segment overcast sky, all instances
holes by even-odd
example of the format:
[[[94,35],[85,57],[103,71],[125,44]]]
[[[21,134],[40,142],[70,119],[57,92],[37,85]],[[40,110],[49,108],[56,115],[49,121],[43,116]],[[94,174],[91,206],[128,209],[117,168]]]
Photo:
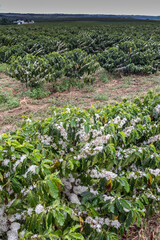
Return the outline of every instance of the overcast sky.
[[[92,0],[0,0],[0,12],[4,12],[25,13],[91,13],[95,14],[99,13],[104,14],[130,14],[153,15],[160,15],[160,0],[96,0],[98,1]]]

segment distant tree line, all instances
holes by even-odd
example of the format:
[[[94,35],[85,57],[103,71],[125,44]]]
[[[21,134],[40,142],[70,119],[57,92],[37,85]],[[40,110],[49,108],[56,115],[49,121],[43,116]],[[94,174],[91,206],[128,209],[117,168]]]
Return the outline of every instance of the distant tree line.
[[[0,25],[9,25],[13,23],[12,21],[6,18],[2,18],[1,20],[0,18]]]

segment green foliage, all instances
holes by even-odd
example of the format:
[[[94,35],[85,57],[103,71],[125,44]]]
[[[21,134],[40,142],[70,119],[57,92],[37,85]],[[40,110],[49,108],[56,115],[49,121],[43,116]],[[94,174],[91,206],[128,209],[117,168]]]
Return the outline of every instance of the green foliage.
[[[18,98],[13,97],[13,95],[9,93],[10,94],[8,94],[4,92],[2,93],[0,90],[0,108],[3,110],[10,109],[18,107],[20,103],[19,102]]]
[[[57,78],[61,78],[64,73],[65,69],[66,61],[65,57],[62,56],[56,52],[52,52],[54,53],[51,53],[45,56],[45,59],[48,60],[48,64],[47,69],[46,68],[48,74],[47,79],[48,81],[55,82]]]
[[[10,65],[9,72],[10,76],[15,78],[26,84],[26,87],[42,87],[44,82],[53,82],[53,87],[56,88],[56,82],[57,78],[60,78],[64,75],[68,77],[74,78],[80,78],[85,74],[89,74],[95,72],[99,65],[96,62],[96,57],[89,55],[83,51],[78,49],[69,52],[62,56],[55,52],[46,55],[42,58],[30,54],[23,57],[24,58],[20,57],[13,59]]]
[[[141,74],[145,74],[154,73],[159,70],[159,61],[160,57],[159,52],[159,24],[147,22],[124,22],[122,23],[113,22],[107,23],[83,23],[43,24],[37,24],[33,26],[6,26],[1,28],[0,33],[0,63],[12,64],[9,71],[10,75],[23,82],[28,86],[33,87],[40,87],[44,82],[48,81],[53,82],[53,89],[57,83],[57,80],[65,76],[78,79],[86,75],[94,73],[100,65],[103,68],[112,73],[121,73],[128,74],[132,73]],[[105,76],[102,81],[108,81]]]
[[[3,63],[1,64],[0,65],[0,73],[7,73],[8,67],[8,65]]]
[[[19,57],[15,60],[13,60],[10,66],[9,71],[10,76],[11,76],[21,81],[21,82],[26,84],[26,87],[38,87],[42,86],[47,76],[47,72],[48,62],[43,58],[36,57],[32,55],[27,55],[22,58],[23,57]]]
[[[7,96],[5,94],[1,93],[0,94],[0,104],[5,103],[7,100]]]
[[[107,105],[102,109],[97,110],[93,107],[87,110],[82,110],[78,108],[72,108],[54,109],[51,117],[42,121],[32,122],[31,119],[26,118],[21,128],[8,134],[4,134],[0,136],[0,221],[3,220],[7,228],[0,227],[0,234],[4,240],[10,228],[12,233],[17,234],[19,239],[94,239],[102,239],[116,240],[134,224],[140,225],[142,217],[148,217],[159,210],[160,160],[160,117],[160,95],[149,92],[142,101],[136,98],[133,103],[127,100],[115,105]],[[17,230],[11,228],[18,226]]]
[[[80,49],[76,49],[74,50],[66,53],[63,55],[67,58],[66,59],[65,76],[73,78],[78,78],[82,77],[85,73],[88,74],[94,73],[97,69],[99,65],[97,62],[96,56],[92,55],[94,56],[89,55],[84,51]]]
[[[43,90],[45,89],[43,88],[33,88],[35,89],[24,91],[23,91],[19,94],[17,95],[21,97],[28,96],[31,98],[36,99],[41,99],[49,96],[50,95],[50,91]]]
[[[96,79],[97,78],[90,76],[85,77],[83,78],[84,82],[85,83],[89,84],[93,84]]]
[[[131,42],[127,41],[127,42],[120,43],[120,45],[119,46],[110,48],[102,53],[98,53],[98,57],[101,67],[104,67],[107,71],[111,72],[136,73],[155,73],[159,67],[159,59],[157,58],[158,54],[158,43],[155,47],[154,43],[149,42],[147,47],[149,48],[145,49],[146,42],[143,42],[143,46],[141,48],[137,48],[136,43]]]

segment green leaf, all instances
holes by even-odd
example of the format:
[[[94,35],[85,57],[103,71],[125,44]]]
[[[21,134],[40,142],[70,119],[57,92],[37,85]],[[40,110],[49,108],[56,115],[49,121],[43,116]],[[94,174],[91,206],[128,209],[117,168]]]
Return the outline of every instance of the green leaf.
[[[131,226],[131,225],[133,221],[133,213],[134,212],[130,211],[127,217],[126,221],[126,225],[127,227]]]
[[[68,236],[72,237],[74,239],[84,240],[84,237],[79,233],[70,233]]]
[[[120,199],[120,203],[123,207],[124,208],[128,210],[131,210],[131,206],[129,202],[130,201],[123,200],[125,199]]]
[[[58,196],[59,198],[59,192],[57,184],[52,180],[47,180],[46,184],[48,185],[49,189],[49,193],[55,200]]]
[[[84,125],[85,133],[88,134],[89,132],[89,128],[90,130],[89,125],[89,123],[88,123]]]
[[[63,226],[64,225],[65,219],[64,215],[58,210],[53,210],[53,213],[56,220],[60,226]]]

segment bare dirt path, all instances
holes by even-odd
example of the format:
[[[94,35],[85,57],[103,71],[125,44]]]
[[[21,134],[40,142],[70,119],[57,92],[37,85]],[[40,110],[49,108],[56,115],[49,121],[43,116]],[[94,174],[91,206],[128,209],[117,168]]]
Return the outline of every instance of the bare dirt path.
[[[28,91],[20,82],[0,72],[0,94],[3,93],[11,97],[11,101],[16,99],[18,102],[18,106],[11,106],[6,103],[2,105],[0,103],[0,134],[13,129],[20,126],[22,120],[22,116],[32,114],[34,119],[41,119],[49,116],[51,112],[50,107],[56,106],[57,107],[63,107],[67,105],[85,108],[85,109],[91,106],[91,104],[99,108],[109,103],[114,103],[119,102],[125,97],[131,100],[138,96],[142,97],[149,90],[153,90],[160,93],[160,72],[154,75],[146,76],[138,76],[134,75],[121,77],[109,76],[105,73],[98,72],[95,76],[96,80],[91,86],[86,84],[84,88],[80,89],[76,88],[70,88],[69,90],[62,92],[52,92],[46,97],[42,99],[34,99],[28,96],[23,97],[24,93]],[[50,91],[50,86],[46,86],[46,91]]]

